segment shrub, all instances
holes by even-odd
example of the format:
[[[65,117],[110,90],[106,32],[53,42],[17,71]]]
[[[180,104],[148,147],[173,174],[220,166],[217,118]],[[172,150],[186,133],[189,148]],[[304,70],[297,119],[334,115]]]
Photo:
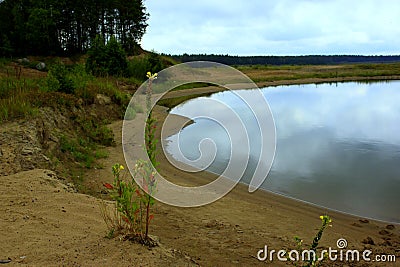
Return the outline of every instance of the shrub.
[[[125,74],[127,69],[127,62],[126,55],[125,51],[115,37],[111,37],[107,44],[105,44],[104,40],[101,36],[97,36],[94,41],[92,46],[88,51],[88,57],[86,63],[86,70],[96,76],[101,76],[112,75],[121,76]]]
[[[112,168],[114,179],[113,184],[105,183],[104,185],[107,189],[112,199],[115,200],[115,213],[113,212],[111,217],[104,202],[101,208],[102,215],[109,229],[109,236],[110,238],[117,234],[122,234],[127,239],[135,241],[150,246],[155,246],[156,242],[148,236],[148,228],[150,223],[154,216],[150,212],[150,206],[154,205],[154,200],[151,196],[153,190],[155,186],[154,177],[155,174],[152,167],[147,162],[138,160],[133,171],[133,175],[143,181],[142,187],[146,187],[149,193],[149,195],[137,185],[134,178],[126,179],[125,175],[121,175],[124,168],[121,164],[115,164]],[[154,180],[149,181],[149,178]]]
[[[127,76],[135,78],[141,81],[142,82],[146,80],[147,79],[146,74],[149,69],[151,73],[156,73],[160,71],[164,68],[164,65],[161,56],[155,52],[151,52],[144,56],[138,56],[133,58],[128,62],[127,75]]]
[[[139,56],[141,57],[135,57],[128,62],[127,75],[127,76],[132,77],[142,82],[146,80],[146,74],[145,74],[148,69],[150,69],[150,64],[147,59],[147,57]]]
[[[50,69],[47,79],[47,84],[49,91],[55,91],[70,94],[74,93],[75,87],[74,83],[71,76],[69,72],[64,64],[60,62],[60,63],[53,65]]]

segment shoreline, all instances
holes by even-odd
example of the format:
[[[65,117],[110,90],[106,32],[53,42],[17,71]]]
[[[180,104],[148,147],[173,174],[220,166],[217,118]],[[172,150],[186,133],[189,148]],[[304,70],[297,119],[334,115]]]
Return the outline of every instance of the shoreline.
[[[312,78],[300,79],[272,81],[255,82],[258,88],[292,85],[318,84],[329,83],[357,82],[378,82],[393,81],[400,80],[400,75],[393,75],[391,76],[382,76],[362,77],[358,76],[350,77],[326,78]],[[201,87],[189,89],[180,90],[176,91],[171,91],[165,94],[160,100],[182,97],[183,96],[189,96],[198,97],[195,95],[206,94],[211,94],[224,91],[229,89],[225,88],[216,86],[209,86],[207,87]]]
[[[226,244],[236,243],[238,239],[245,243],[235,246],[236,260],[246,265],[264,266],[265,262],[260,262],[254,257],[256,252],[266,244],[273,249],[286,248],[296,248],[293,237],[298,235],[305,240],[306,245],[311,241],[320,225],[319,215],[328,215],[333,219],[332,228],[327,229],[320,243],[324,247],[336,247],[336,241],[341,238],[345,238],[349,243],[349,248],[361,250],[368,248],[376,253],[393,254],[400,258],[400,225],[366,218],[329,209],[266,190],[258,190],[253,193],[249,193],[245,184],[238,183],[229,193],[217,201],[202,207],[188,209],[184,208],[172,207],[162,203],[158,205],[159,212],[177,216],[184,221],[180,224],[178,219],[160,218],[160,225],[157,225],[155,232],[170,227],[174,229],[178,223],[183,235],[177,238],[174,233],[165,240],[172,246],[186,251],[199,259],[198,264],[208,266],[225,266],[226,260],[231,263],[232,255],[228,252],[219,250]],[[159,153],[157,160],[160,164],[159,173],[171,182],[185,186],[200,186],[208,183],[218,176],[204,171],[194,174],[181,171],[172,166],[163,153]],[[156,119],[161,125],[168,114],[168,108],[157,105],[153,110]],[[189,89],[194,95],[207,92],[208,87],[202,88]],[[330,262],[329,266],[342,266],[343,263]],[[278,262],[274,262],[273,266],[287,266]],[[157,138],[160,138],[160,130],[158,126]],[[175,91],[173,95],[178,95],[180,91]],[[361,261],[360,265],[356,264],[353,266],[364,266]],[[179,118],[185,121],[189,118]],[[186,90],[185,95],[190,92]],[[239,226],[241,230],[236,230]]]
[[[382,77],[352,77],[338,78],[318,79],[314,78],[310,79],[292,80],[294,81],[287,80],[271,82],[258,83],[257,87],[272,87],[290,85],[315,84],[319,84],[337,82],[341,83],[343,82],[372,81],[381,82],[392,80],[390,81],[400,80],[400,76],[383,76],[383,80]],[[384,224],[394,224],[400,226],[400,222],[388,221],[362,216],[322,206],[314,203],[288,196],[283,193],[276,192],[263,188],[258,188],[257,191],[261,191],[267,194],[271,194],[277,197],[281,197],[286,199],[292,201],[315,207],[317,209],[326,210],[354,218],[360,218],[369,220]],[[172,121],[169,121],[169,127],[165,134],[163,128],[163,137],[159,136],[162,143],[165,138],[178,133],[183,128],[193,123],[192,119],[176,114],[169,114],[170,110],[157,111],[165,114],[161,118],[160,122],[164,125],[165,118],[169,115],[173,117]],[[165,99],[178,97],[177,94],[182,93],[186,96],[188,95],[186,91],[194,90],[197,92],[193,92],[195,97],[198,93],[197,91],[202,90],[201,94],[209,93],[213,94],[225,90],[220,87],[211,86],[207,87],[203,87],[178,91],[173,91],[174,96],[166,97],[162,98]],[[211,177],[218,177],[219,174],[207,171],[201,171],[207,175],[207,174]],[[236,186],[244,186],[244,190],[246,191],[247,184],[240,181]],[[209,181],[207,182],[203,181],[201,185],[211,182],[214,179],[204,179]],[[179,165],[180,163],[175,161],[174,163]],[[172,154],[169,154],[169,158],[171,158]],[[170,126],[171,122],[174,126]],[[163,110],[166,107],[162,107]]]

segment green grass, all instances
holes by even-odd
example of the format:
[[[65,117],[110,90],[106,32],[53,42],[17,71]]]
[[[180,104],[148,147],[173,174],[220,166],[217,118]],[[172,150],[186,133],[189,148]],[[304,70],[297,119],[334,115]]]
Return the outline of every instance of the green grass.
[[[189,89],[200,88],[211,86],[213,86],[213,84],[206,83],[202,82],[198,82],[196,83],[190,83],[179,86],[173,89],[172,91],[176,91]]]
[[[60,148],[61,152],[66,153],[69,155],[84,168],[92,168],[96,159],[108,158],[108,152],[104,150],[98,148],[98,146],[87,138],[79,138],[69,137],[65,135],[60,135]]]
[[[352,64],[317,66],[313,65],[295,66],[242,66],[237,68],[250,77],[255,82],[269,82],[287,80],[312,79],[312,78],[323,79],[336,79],[352,77],[362,77],[360,78],[378,77],[400,75],[400,63],[390,63],[386,64]]]
[[[199,97],[204,96],[209,96],[213,93],[205,93],[201,94],[197,94],[184,96],[172,98],[161,99],[161,100],[157,102],[158,105],[166,107],[169,109],[170,109],[188,100]]]
[[[3,122],[18,118],[21,118],[37,114],[37,107],[35,104],[36,99],[35,96],[40,90],[43,83],[40,79],[20,79],[7,77],[0,79],[0,122]]]

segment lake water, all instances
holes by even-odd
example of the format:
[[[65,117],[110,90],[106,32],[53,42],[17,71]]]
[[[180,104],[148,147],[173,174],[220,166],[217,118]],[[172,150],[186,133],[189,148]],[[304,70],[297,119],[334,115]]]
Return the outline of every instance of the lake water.
[[[373,83],[348,83],[309,85],[294,85],[263,88],[262,92],[270,107],[276,124],[276,154],[271,170],[261,188],[273,192],[335,210],[369,218],[400,223],[400,81]],[[166,149],[172,156],[177,155],[178,144],[186,158],[193,160],[200,157],[199,144],[204,139],[212,139],[217,150],[214,161],[205,169],[211,172],[222,173],[230,158],[231,148],[229,134],[222,126],[209,119],[199,118],[194,119],[194,123],[184,128],[179,134],[169,137]],[[257,124],[252,121],[251,110],[229,91],[212,94],[208,99],[224,102],[240,114],[249,135],[250,147],[250,157],[241,182],[248,183],[257,164],[260,153],[260,139]],[[190,100],[174,108],[171,113],[193,118],[204,110],[212,114],[214,105],[204,105],[205,97]],[[253,90],[241,90],[245,94],[253,94]],[[232,146],[241,146],[240,142]],[[205,166],[195,166],[201,168]]]

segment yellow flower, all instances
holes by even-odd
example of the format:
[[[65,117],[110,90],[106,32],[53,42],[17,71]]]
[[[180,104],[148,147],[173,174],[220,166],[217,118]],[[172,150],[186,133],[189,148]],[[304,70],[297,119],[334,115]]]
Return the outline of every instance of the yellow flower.
[[[159,74],[156,73],[152,74],[151,72],[147,72],[147,76],[146,74],[147,78],[152,79],[152,80],[157,79],[157,75]]]
[[[321,215],[320,218],[322,221],[324,218],[324,216]]]
[[[124,170],[124,166],[122,165],[120,165],[120,170]]]

